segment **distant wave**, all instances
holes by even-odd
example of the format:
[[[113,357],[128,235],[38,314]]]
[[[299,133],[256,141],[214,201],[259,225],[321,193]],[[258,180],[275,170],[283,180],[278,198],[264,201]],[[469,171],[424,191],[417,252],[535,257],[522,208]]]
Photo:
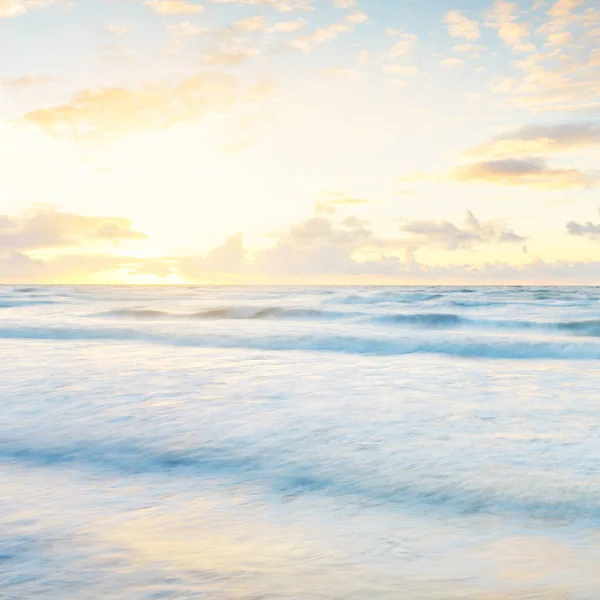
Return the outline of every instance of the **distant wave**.
[[[401,314],[385,315],[376,319],[380,322],[395,323],[437,328],[438,327],[449,327],[461,325],[465,325],[472,321],[458,315],[442,313],[418,313],[414,314]]]
[[[600,342],[575,342],[551,340],[530,340],[519,338],[496,338],[487,336],[434,339],[376,337],[344,335],[312,334],[301,335],[289,334],[251,336],[242,334],[201,332],[197,334],[116,328],[22,327],[0,328],[0,339],[65,340],[128,342],[133,341],[176,346],[206,348],[234,348],[273,351],[303,351],[328,352],[382,356],[395,356],[411,354],[433,354],[471,358],[520,359],[600,359]]]
[[[328,301],[330,303],[340,304],[359,305],[361,304],[366,305],[388,303],[401,303],[424,302],[444,297],[439,293],[411,293],[387,292],[385,293],[379,293],[375,295],[363,295],[353,294],[339,298],[335,298]]]
[[[225,307],[187,313],[177,313],[159,310],[147,309],[122,309],[101,313],[97,316],[108,317],[118,317],[149,320],[158,319],[257,319],[280,318],[329,318],[333,319],[346,316],[352,316],[352,313],[346,313],[313,309],[273,307]]]
[[[43,305],[56,304],[59,302],[55,300],[0,300],[0,308],[14,308],[30,306]]]

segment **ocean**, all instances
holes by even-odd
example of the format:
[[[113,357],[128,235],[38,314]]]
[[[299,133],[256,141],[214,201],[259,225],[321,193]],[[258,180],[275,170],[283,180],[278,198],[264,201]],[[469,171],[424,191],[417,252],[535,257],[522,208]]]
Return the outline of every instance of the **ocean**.
[[[0,286],[0,599],[145,600],[156,599],[301,600],[591,600],[600,598],[600,287],[254,287],[10,286]]]

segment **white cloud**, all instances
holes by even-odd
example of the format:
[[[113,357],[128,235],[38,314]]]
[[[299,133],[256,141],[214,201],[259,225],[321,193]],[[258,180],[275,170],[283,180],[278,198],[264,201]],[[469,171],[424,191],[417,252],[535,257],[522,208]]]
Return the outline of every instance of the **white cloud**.
[[[418,36],[411,34],[403,34],[401,40],[393,45],[385,54],[385,59],[392,60],[403,57],[411,53],[417,44],[418,40]]]
[[[474,41],[481,37],[479,26],[477,22],[469,19],[458,11],[453,10],[447,13],[444,18],[444,22],[448,25],[448,29],[451,36],[456,37],[460,37]]]
[[[275,24],[268,30],[272,32],[283,33],[290,33],[295,32],[301,29],[306,26],[307,22],[302,19],[294,21],[283,21]]]

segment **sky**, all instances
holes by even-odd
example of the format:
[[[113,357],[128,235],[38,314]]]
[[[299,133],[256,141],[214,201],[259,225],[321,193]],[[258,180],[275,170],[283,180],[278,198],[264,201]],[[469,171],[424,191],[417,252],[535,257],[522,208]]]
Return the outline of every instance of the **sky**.
[[[0,0],[0,283],[278,284],[600,284],[600,6],[593,0],[77,0]]]

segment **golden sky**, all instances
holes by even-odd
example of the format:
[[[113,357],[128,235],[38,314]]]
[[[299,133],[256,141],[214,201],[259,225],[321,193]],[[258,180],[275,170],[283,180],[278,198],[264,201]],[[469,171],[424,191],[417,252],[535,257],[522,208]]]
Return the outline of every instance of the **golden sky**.
[[[0,0],[0,282],[83,283],[565,283],[600,284],[600,198],[600,8],[594,0],[39,0]]]

